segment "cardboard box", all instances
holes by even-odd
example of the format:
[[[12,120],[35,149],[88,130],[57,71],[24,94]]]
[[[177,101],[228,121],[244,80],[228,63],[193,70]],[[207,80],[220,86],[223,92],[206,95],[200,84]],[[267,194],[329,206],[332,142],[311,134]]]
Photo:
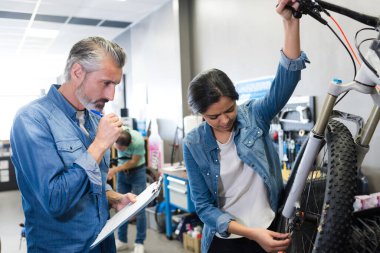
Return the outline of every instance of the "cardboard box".
[[[188,250],[192,252],[199,253],[201,252],[201,239],[197,238],[194,238],[190,236],[190,235],[185,232],[184,234],[183,232],[183,243],[185,250]]]

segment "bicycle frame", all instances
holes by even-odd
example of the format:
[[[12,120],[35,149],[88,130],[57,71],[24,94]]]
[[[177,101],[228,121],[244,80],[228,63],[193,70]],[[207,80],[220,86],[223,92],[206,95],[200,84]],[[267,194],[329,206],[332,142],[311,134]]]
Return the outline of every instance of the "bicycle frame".
[[[342,117],[356,122],[359,128],[355,140],[357,148],[357,167],[360,168],[365,156],[369,149],[369,144],[380,119],[380,94],[375,85],[380,85],[380,77],[368,68],[366,64],[362,64],[356,76],[354,81],[343,85],[338,79],[330,83],[328,93],[325,99],[321,112],[313,129],[310,134],[308,142],[300,163],[294,182],[286,200],[285,205],[282,211],[282,215],[286,218],[290,219],[294,218],[297,206],[307,180],[308,175],[317,156],[321,147],[325,143],[324,135],[328,122],[331,117]],[[350,90],[354,90],[361,93],[371,95],[374,103],[371,113],[364,125],[361,118],[344,113],[337,113],[333,110],[336,101],[339,95]],[[363,23],[363,21],[353,17],[358,14],[343,8],[345,13],[339,12]],[[341,7],[326,3],[325,8],[336,12]],[[369,54],[365,57],[368,61]],[[317,1],[322,5],[323,1]],[[313,4],[312,1],[306,4]],[[305,11],[304,14],[311,14]],[[380,40],[380,32],[378,38]],[[377,25],[379,29],[378,22]]]

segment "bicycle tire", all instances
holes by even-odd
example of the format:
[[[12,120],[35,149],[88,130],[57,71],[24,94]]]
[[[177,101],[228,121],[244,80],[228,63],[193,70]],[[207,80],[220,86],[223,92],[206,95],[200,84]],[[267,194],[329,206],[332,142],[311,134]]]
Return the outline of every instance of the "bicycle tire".
[[[286,253],[332,253],[347,252],[347,241],[350,235],[354,197],[356,193],[356,156],[355,145],[351,133],[343,123],[335,120],[330,120],[327,126],[325,137],[326,143],[321,149],[323,156],[319,157],[320,163],[316,162],[314,167],[310,173],[305,187],[301,196],[300,207],[297,214],[302,214],[294,219],[296,226],[292,228],[293,231],[291,243]],[[288,220],[281,216],[280,221],[280,232],[289,232],[287,225]],[[296,165],[293,169],[295,173],[298,168]],[[327,151],[327,161],[324,159]]]

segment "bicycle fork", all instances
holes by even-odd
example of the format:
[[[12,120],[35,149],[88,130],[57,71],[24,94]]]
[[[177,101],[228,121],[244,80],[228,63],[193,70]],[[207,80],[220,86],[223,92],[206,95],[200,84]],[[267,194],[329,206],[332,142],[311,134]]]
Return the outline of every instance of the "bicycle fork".
[[[368,94],[372,94],[376,105],[374,107],[370,117],[367,121],[359,135],[360,138],[356,141],[357,146],[363,147],[362,149],[358,149],[358,165],[360,165],[368,149],[368,144],[378,123],[380,116],[380,112],[378,102],[380,101],[378,93],[373,95],[373,88],[354,81],[343,85],[340,80],[333,80],[329,87],[329,91],[326,97],[320,114],[315,125],[310,134],[309,140],[302,158],[291,189],[284,206],[282,214],[285,218],[290,219],[294,217],[299,200],[305,185],[311,168],[319,152],[321,147],[324,143],[324,133],[330,118],[333,114],[334,106],[338,96],[343,93],[350,90],[355,90],[361,93]]]
[[[376,105],[374,105],[371,112],[369,117],[366,123],[363,127],[355,141],[355,142],[357,146],[358,160],[357,164],[358,168],[361,168],[361,165],[367,152],[368,152],[370,140],[371,140],[373,135],[380,120],[380,107]]]
[[[324,143],[324,133],[330,117],[332,113],[337,97],[337,95],[328,94],[325,99],[321,114],[316,123],[310,135],[304,154],[302,158],[290,192],[284,206],[282,213],[284,217],[289,219],[294,217],[296,211],[296,207],[301,195],[305,185],[311,168],[319,152],[321,147]],[[340,83],[338,81],[335,85]]]

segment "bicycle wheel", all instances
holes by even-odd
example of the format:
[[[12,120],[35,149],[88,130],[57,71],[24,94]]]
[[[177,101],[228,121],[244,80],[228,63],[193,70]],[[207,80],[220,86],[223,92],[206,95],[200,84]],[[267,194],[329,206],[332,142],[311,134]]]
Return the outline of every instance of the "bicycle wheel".
[[[328,124],[325,136],[326,143],[322,148],[314,165],[310,172],[300,200],[300,205],[293,220],[288,220],[281,216],[280,223],[280,232],[292,232],[292,241],[286,253],[326,253],[330,252],[335,253],[346,252],[347,239],[350,235],[351,221],[351,217],[353,209],[354,196],[356,192],[356,160],[355,145],[350,132],[341,122],[332,119]],[[297,165],[292,169],[298,170]]]

